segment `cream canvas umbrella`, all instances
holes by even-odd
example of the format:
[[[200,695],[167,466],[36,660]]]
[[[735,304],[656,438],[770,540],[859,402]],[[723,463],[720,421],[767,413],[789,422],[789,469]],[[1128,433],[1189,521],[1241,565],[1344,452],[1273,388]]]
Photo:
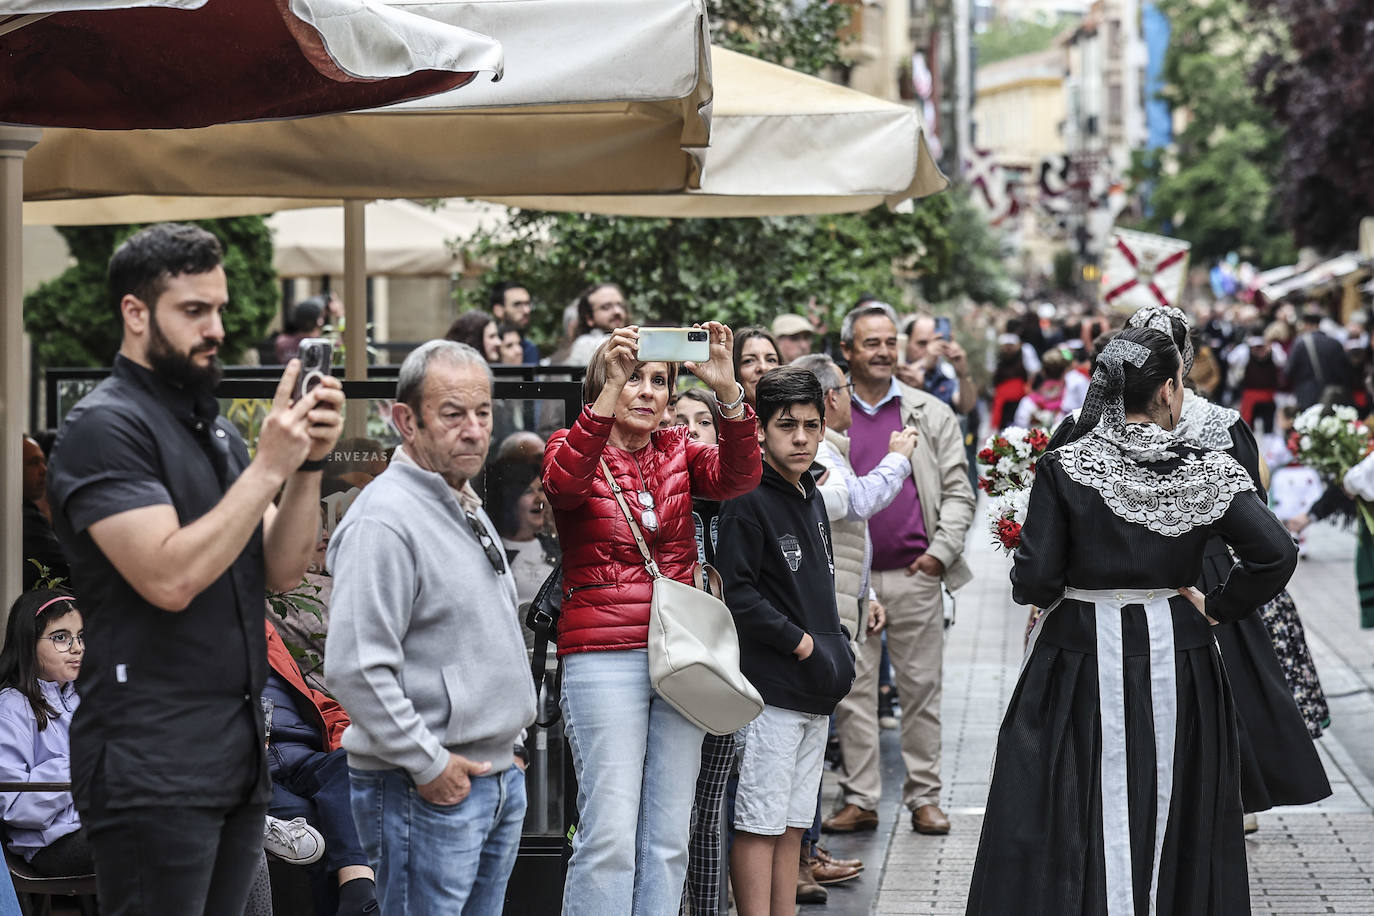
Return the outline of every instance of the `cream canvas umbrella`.
[[[0,0],[0,125],[83,123],[110,129],[141,126],[178,127],[218,121],[313,114],[390,103],[465,85],[478,70],[501,71],[500,44],[483,35],[369,0],[239,0],[212,4],[164,0]],[[0,126],[0,587],[5,595],[18,593],[22,547],[20,455],[26,387],[22,372],[22,212],[24,159],[42,134],[32,126]],[[235,74],[259,79],[230,82]]]
[[[312,198],[345,205],[346,289],[360,289],[366,275],[363,200],[400,197],[473,197],[523,193],[659,193],[695,186],[709,132],[712,87],[704,0],[469,0],[406,5],[413,13],[456,21],[502,42],[506,73],[499,83],[474,82],[463,89],[384,108],[296,120],[221,125],[182,131],[48,130],[27,161],[23,196],[30,202],[123,195]],[[364,377],[364,322],[350,322],[348,378]],[[253,212],[227,203],[210,202],[214,215]],[[69,216],[55,221],[30,215],[30,222],[91,222]],[[144,221],[133,205],[118,222]]]
[[[481,231],[497,230],[507,222],[507,208],[488,203],[463,200],[447,201],[434,209],[404,199],[368,202],[365,209],[367,275],[449,275],[463,270],[463,256],[452,243]],[[273,264],[279,277],[340,276],[346,272],[343,210],[339,206],[281,210],[267,219],[273,238]]]
[[[917,110],[715,46],[711,52],[714,88],[711,144],[705,154],[699,187],[682,187],[668,194],[604,195],[525,195],[488,198],[513,206],[535,209],[645,217],[731,217],[852,212],[933,194],[947,187],[949,182],[932,159]]]

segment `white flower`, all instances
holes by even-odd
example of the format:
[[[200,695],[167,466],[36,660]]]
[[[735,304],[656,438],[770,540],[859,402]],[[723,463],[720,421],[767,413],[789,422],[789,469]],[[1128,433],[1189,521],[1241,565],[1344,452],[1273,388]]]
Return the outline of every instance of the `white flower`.
[[[996,463],[995,468],[998,473],[1004,475],[1011,475],[1016,469],[1016,465],[1010,457],[1002,457]]]
[[[1358,412],[1354,407],[1342,405],[1334,408],[1334,413],[1337,418],[1343,421],[1352,422],[1358,420]]]
[[[1301,450],[1309,450],[1312,446],[1312,441],[1311,437],[1307,435],[1302,435],[1299,444]]]

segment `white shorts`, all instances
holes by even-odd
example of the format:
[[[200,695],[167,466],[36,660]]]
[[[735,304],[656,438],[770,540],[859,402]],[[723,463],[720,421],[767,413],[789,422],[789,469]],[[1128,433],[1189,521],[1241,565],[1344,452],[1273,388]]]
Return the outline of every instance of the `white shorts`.
[[[762,836],[781,836],[788,827],[807,828],[814,824],[828,732],[829,717],[765,705],[762,713],[736,734],[740,758],[734,829]]]

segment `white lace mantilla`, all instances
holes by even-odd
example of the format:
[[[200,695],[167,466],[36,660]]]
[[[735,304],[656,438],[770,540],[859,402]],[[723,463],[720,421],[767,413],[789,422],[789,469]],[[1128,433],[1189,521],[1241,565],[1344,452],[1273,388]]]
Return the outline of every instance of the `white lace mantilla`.
[[[1241,417],[1236,410],[1220,406],[1185,389],[1184,400],[1179,421],[1174,431],[1182,439],[1205,448],[1226,451],[1234,446],[1230,430]]]
[[[1218,450],[1184,455],[1174,467],[1153,469],[1148,465],[1179,457],[1166,446],[1180,444],[1171,434],[1151,425],[1132,424],[1112,430],[1098,430],[1058,450],[1061,466],[1073,481],[1098,491],[1110,511],[1119,518],[1168,537],[1178,537],[1200,526],[1211,524],[1223,516],[1237,493],[1254,490],[1254,483],[1242,466],[1227,454]]]

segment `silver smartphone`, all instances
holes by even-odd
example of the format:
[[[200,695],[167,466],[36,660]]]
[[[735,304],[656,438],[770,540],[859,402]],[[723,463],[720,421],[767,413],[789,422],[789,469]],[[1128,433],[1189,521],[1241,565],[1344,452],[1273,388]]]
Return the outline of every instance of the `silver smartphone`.
[[[710,349],[709,332],[703,328],[640,328],[639,333],[637,359],[643,362],[671,362],[678,363],[688,361],[703,363],[710,360]]]
[[[326,338],[305,338],[300,341],[298,355],[301,365],[300,372],[296,380],[292,396],[293,404],[321,383],[323,377],[331,373],[332,361],[332,341]]]

